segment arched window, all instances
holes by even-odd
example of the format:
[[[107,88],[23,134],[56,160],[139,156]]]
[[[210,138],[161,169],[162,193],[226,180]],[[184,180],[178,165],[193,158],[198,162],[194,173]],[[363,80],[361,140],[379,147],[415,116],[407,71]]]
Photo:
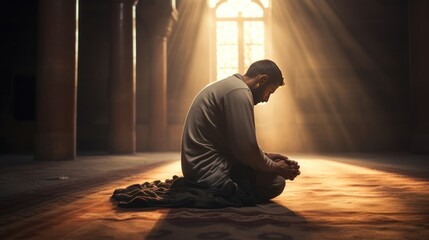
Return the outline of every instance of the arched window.
[[[265,44],[268,34],[266,27],[267,15],[270,4],[270,0],[209,0],[212,24],[211,29],[212,34],[211,39],[214,40],[211,45],[211,56],[212,62],[211,66],[215,66],[211,74],[214,79],[219,80],[238,72],[243,74],[252,62],[266,58],[267,49]]]

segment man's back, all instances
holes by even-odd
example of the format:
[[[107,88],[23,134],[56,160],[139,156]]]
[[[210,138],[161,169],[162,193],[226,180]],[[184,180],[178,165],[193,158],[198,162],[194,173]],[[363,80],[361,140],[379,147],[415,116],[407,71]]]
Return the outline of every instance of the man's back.
[[[195,98],[189,110],[187,118],[184,127],[182,142],[182,170],[185,177],[204,186],[218,186],[223,184],[235,160],[231,147],[237,144],[230,141],[236,141],[236,137],[229,137],[229,131],[230,121],[240,121],[248,127],[254,128],[253,111],[253,103],[251,91],[243,81],[241,75],[236,74],[223,80],[215,82],[202,90]],[[234,120],[228,111],[235,108],[245,109],[244,111],[235,113]]]

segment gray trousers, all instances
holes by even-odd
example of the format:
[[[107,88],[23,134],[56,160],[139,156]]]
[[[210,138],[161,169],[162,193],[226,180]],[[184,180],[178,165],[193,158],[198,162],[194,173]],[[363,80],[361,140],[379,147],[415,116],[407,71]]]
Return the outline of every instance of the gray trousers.
[[[243,183],[247,186],[250,186],[250,190],[255,194],[258,200],[258,203],[266,202],[280,195],[283,191],[285,187],[286,183],[284,178],[278,175],[272,173],[260,172],[250,168],[241,164],[238,164],[233,167],[232,172],[232,179],[237,181],[239,183]]]

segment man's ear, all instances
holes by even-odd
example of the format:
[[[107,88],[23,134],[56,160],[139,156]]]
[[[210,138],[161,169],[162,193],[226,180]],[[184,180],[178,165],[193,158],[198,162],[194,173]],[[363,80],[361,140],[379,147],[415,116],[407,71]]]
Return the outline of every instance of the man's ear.
[[[259,81],[260,85],[261,84],[265,83],[268,79],[268,75],[264,74],[262,74],[261,76],[260,74]]]

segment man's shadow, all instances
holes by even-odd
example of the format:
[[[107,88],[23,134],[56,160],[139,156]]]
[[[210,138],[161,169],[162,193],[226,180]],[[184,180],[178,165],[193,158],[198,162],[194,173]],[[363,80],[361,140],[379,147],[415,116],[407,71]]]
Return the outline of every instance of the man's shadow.
[[[149,233],[145,233],[145,239],[310,239],[312,234],[320,230],[320,226],[309,222],[303,217],[278,202],[271,201],[266,203],[251,207],[243,207],[237,208],[231,207],[212,209],[180,208],[170,208],[163,218],[158,221]],[[154,208],[150,209],[135,209],[136,212],[143,211],[148,214],[159,209]],[[118,208],[116,212],[133,211],[132,209],[125,210]]]

